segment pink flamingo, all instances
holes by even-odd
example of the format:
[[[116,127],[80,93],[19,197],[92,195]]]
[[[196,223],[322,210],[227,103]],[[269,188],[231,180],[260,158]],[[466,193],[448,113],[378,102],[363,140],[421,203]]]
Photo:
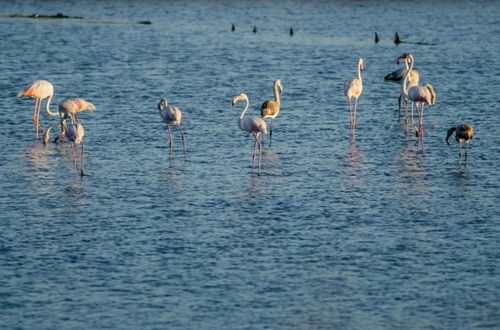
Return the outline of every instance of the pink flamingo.
[[[169,145],[170,155],[172,152],[172,146],[173,146],[171,130],[169,125],[177,125],[182,139],[184,154],[185,162],[187,158],[185,143],[185,137],[181,127],[182,115],[181,110],[177,107],[168,104],[167,100],[164,98],[159,102],[158,107],[159,113],[161,117],[165,123],[168,129],[169,139]]]
[[[95,105],[81,98],[67,98],[59,103],[59,114],[60,118],[61,130],[60,134],[55,137],[54,142],[55,142],[60,138],[66,135],[66,131],[63,126],[63,122],[70,118],[70,124],[79,124],[81,123],[77,115],[77,113],[85,110],[92,111],[96,110]],[[56,114],[50,114],[53,115],[58,115]]]
[[[262,118],[258,117],[249,117],[243,118],[249,106],[249,100],[246,94],[242,93],[232,98],[232,103],[233,107],[237,102],[244,100],[246,104],[239,117],[238,121],[238,125],[240,129],[253,135],[255,140],[253,153],[252,160],[252,170],[254,169],[256,152],[256,146],[259,150],[258,171],[258,175],[260,176],[262,147],[260,142],[258,138],[260,133],[267,134],[267,127],[266,123]]]
[[[435,104],[436,98],[436,94],[432,86],[427,83],[422,86],[418,85],[409,86],[409,73],[412,69],[414,64],[414,60],[412,55],[408,53],[405,53],[399,57],[397,61],[404,60],[409,60],[410,68],[405,75],[405,81],[404,79],[403,89],[409,100],[413,102],[416,106],[419,119],[419,126],[418,128],[415,126],[417,136],[423,136],[423,124],[424,104],[431,106]],[[413,103],[412,106],[412,114],[411,116],[412,122],[414,125],[413,118]]]
[[[358,77],[346,81],[344,87],[344,93],[348,99],[349,105],[350,119],[351,125],[351,129],[354,129],[356,124],[356,119],[357,105],[358,99],[362,92],[363,85],[362,84],[362,78],[361,73],[364,68],[364,63],[362,57],[358,61]],[[352,106],[351,105],[351,99],[355,98],[354,111],[351,110]]]
[[[39,129],[43,130],[42,126],[41,126],[39,121],[40,109],[43,99],[47,99],[46,106],[46,110],[48,114],[53,116],[57,116],[57,113],[50,111],[50,104],[53,97],[54,91],[53,85],[49,82],[45,80],[36,80],[31,82],[22,90],[18,92],[17,97],[25,96],[30,97],[35,99],[35,104],[34,111],[32,119],[36,127],[36,139],[38,139],[38,135]]]

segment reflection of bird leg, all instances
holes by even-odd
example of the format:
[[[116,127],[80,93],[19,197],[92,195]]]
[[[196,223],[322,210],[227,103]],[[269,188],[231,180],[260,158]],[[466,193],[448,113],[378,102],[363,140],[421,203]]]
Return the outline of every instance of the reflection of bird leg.
[[[178,126],[181,136],[183,145],[184,155],[185,161],[187,160],[187,156],[185,142],[185,136],[181,128],[180,124],[178,124]]]
[[[355,98],[354,112],[353,117],[353,125],[355,129],[356,126],[356,116],[357,110],[358,98]]]

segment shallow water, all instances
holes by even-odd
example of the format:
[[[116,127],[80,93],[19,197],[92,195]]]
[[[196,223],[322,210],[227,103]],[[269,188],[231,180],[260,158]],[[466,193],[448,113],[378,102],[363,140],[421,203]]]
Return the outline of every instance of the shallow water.
[[[344,329],[463,329],[500,327],[499,234],[499,189],[496,97],[500,82],[494,72],[499,63],[499,8],[496,2],[446,2],[250,1],[73,1],[0,1],[2,14],[62,14],[85,17],[85,21],[0,18],[1,55],[0,170],[0,317],[5,328],[31,328]],[[86,130],[86,177],[74,177],[69,143],[44,145],[33,139],[32,99],[14,97],[27,82],[45,78],[55,85],[53,108],[65,97],[82,97],[96,104],[97,111],[80,115]],[[431,82],[437,93],[437,104],[426,110],[423,153],[419,151],[413,132],[406,130],[397,113],[398,85],[383,82],[384,75],[398,68],[395,59],[403,52],[412,52],[423,82]],[[283,81],[282,110],[275,122],[272,148],[265,144],[261,176],[251,169],[252,137],[239,130],[236,121],[243,104],[231,107],[231,97],[245,91],[251,100],[249,114],[256,115],[261,102],[272,97],[272,81],[278,77]],[[179,133],[174,127],[174,152],[169,161],[166,133],[155,106],[163,96],[183,110],[183,127],[187,137],[188,161],[184,163]],[[355,76],[358,57],[365,58],[364,90],[360,99],[355,141],[350,137],[344,80]],[[470,146],[467,166],[457,166],[457,143],[444,143],[447,128],[464,123],[473,124],[477,133]],[[429,44],[392,43],[395,30],[404,40]],[[42,125],[57,122],[42,112]],[[382,40],[377,45],[372,41],[376,30]],[[151,25],[135,24],[150,19]]]

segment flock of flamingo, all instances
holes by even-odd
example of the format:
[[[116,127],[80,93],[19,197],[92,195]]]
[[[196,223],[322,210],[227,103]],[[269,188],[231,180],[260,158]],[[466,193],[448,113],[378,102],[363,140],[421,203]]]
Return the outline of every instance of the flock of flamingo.
[[[36,140],[39,136],[39,131],[43,132],[43,143],[48,145],[50,138],[50,129],[60,126],[60,131],[53,141],[54,143],[65,136],[71,143],[73,164],[76,174],[76,145],[81,144],[80,159],[80,176],[84,175],[83,167],[84,159],[84,128],[77,114],[85,110],[92,111],[97,108],[91,103],[81,98],[68,98],[59,103],[59,112],[51,111],[50,104],[54,94],[53,84],[45,80],[34,80],[18,93],[16,97],[27,96],[35,99],[35,105],[32,119],[36,130]],[[432,106],[436,99],[436,94],[431,84],[419,85],[419,72],[413,69],[414,59],[412,54],[406,53],[397,58],[397,63],[404,61],[404,67],[387,75],[384,80],[400,84],[399,113],[401,117],[401,101],[404,105],[405,126],[408,125],[408,116],[420,141],[423,137],[423,123],[424,105]],[[244,117],[249,107],[249,99],[244,92],[232,98],[232,106],[241,101],[245,101],[245,105],[239,116],[238,125],[240,129],[253,135],[255,141],[252,158],[252,172],[255,168],[255,162],[258,149],[258,175],[260,175],[262,149],[262,145],[259,139],[259,134],[267,134],[267,127],[266,118],[270,118],[269,145],[272,141],[272,122],[279,114],[281,105],[280,94],[283,90],[281,79],[275,79],[273,87],[274,99],[265,101],[261,107],[261,117]],[[358,100],[363,90],[362,72],[364,68],[364,60],[359,58],[357,68],[357,77],[346,81],[344,87],[344,93],[348,100],[351,134],[355,133]],[[185,136],[181,127],[182,113],[178,107],[169,104],[164,97],[157,105],[160,116],[167,127],[169,139],[169,153],[172,154],[172,135],[170,126],[176,125],[181,135],[185,161],[187,157]],[[467,161],[468,145],[474,135],[474,131],[472,125],[460,125],[449,129],[445,140],[448,145],[451,134],[455,133],[455,138],[459,145],[458,159],[460,164],[462,154],[462,144],[466,142],[465,161]],[[60,117],[59,123],[50,125],[44,130],[39,121],[41,106],[43,99],[47,99],[45,109],[48,115]],[[414,104],[417,110],[418,122],[418,127],[414,121]],[[411,114],[408,114],[409,103],[411,106]],[[351,103],[354,98],[354,107]]]

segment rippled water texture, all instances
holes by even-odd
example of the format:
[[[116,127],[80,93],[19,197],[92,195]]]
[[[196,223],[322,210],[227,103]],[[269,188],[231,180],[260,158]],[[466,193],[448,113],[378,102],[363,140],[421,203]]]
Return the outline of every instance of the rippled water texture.
[[[32,329],[265,329],[499,329],[500,323],[499,159],[498,122],[500,7],[496,1],[74,1],[1,1],[0,27],[0,84],[2,96],[0,116],[0,327]],[[33,99],[15,97],[24,85],[34,79],[47,79],[55,85],[54,108],[65,97],[82,97],[95,104],[98,110],[79,115],[86,130],[86,177],[74,177],[69,143],[44,145],[34,140]],[[437,93],[437,104],[426,110],[423,152],[419,152],[414,133],[406,130],[397,113],[398,86],[382,80],[387,73],[397,69],[396,58],[404,52],[412,52],[422,82],[431,82]],[[252,137],[238,129],[237,120],[242,104],[231,107],[231,98],[244,91],[250,98],[250,115],[257,115],[261,102],[272,97],[272,82],[278,77],[283,81],[282,110],[275,122],[272,148],[265,144],[261,176],[251,169]],[[174,150],[169,161],[166,131],[155,108],[162,96],[182,109],[189,159],[184,163],[179,132],[173,128]],[[358,57],[365,58],[364,88],[359,105],[355,140],[350,138],[347,102],[343,94],[344,80],[355,76]],[[477,132],[470,146],[467,166],[457,166],[457,143],[447,146],[444,140],[448,127],[469,123]],[[84,17],[80,20],[8,18],[8,14],[58,14]],[[41,121],[44,126],[58,121],[42,112]],[[396,30],[407,43],[393,44]],[[374,44],[375,30],[382,41]],[[136,24],[147,19],[153,24]]]

